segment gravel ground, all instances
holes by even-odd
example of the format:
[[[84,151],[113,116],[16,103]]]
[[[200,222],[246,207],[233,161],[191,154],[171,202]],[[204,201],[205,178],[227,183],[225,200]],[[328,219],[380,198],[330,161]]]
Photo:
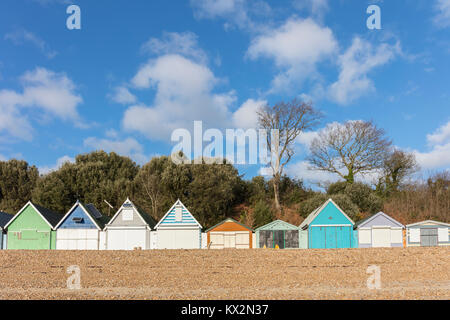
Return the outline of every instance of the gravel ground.
[[[0,250],[0,299],[286,299],[450,299],[450,248],[435,248],[338,249],[332,250],[284,250],[262,249],[238,250],[161,250],[139,251],[28,251]],[[367,272],[368,265],[378,265],[381,271],[381,290],[369,290],[366,283],[370,276]],[[67,289],[67,268],[71,265],[79,265],[81,277],[81,289]]]

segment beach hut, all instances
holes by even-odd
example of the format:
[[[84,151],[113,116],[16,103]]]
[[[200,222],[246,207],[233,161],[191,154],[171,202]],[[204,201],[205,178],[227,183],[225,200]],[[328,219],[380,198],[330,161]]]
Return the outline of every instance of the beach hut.
[[[56,234],[55,227],[63,216],[30,201],[6,224],[5,228],[7,231],[7,249],[55,249],[56,243]]]
[[[179,199],[173,205],[158,223],[155,228],[157,232],[157,249],[200,249],[202,244],[201,235],[202,226],[200,224]]]
[[[282,249],[287,248],[299,248],[300,236],[300,228],[289,223],[285,222],[281,220],[277,220],[270,223],[260,227],[255,230],[257,247],[260,248],[278,248]]]
[[[226,248],[247,249],[253,248],[253,230],[247,226],[230,218],[225,219],[225,220],[206,230],[207,238],[207,245],[212,249],[222,249]]]
[[[308,248],[353,248],[358,246],[355,238],[354,223],[336,203],[331,198],[322,205],[313,211],[302,223],[299,227],[304,234],[305,241],[303,242],[303,246],[307,245]]]
[[[104,225],[105,219],[92,203],[86,205],[79,201],[77,201],[74,205],[60,221],[55,228],[56,230],[56,249],[63,250],[93,250],[104,249],[104,244],[101,244],[101,236]]]
[[[155,224],[154,219],[148,214],[137,206],[130,200],[127,197],[127,199],[110,221],[106,224],[104,229],[106,233],[106,250],[126,250],[141,249],[143,250],[150,249],[151,235],[151,231]]]
[[[6,249],[7,238],[7,234],[5,228],[6,224],[10,221],[13,216],[13,215],[4,212],[0,212],[0,249]]]
[[[359,248],[380,247],[403,247],[403,229],[406,227],[399,222],[382,212],[380,212],[360,221],[356,224],[358,233],[358,244]]]
[[[406,225],[407,246],[421,246],[425,247],[436,246],[450,246],[449,236],[450,224],[446,223],[429,220],[424,221]]]

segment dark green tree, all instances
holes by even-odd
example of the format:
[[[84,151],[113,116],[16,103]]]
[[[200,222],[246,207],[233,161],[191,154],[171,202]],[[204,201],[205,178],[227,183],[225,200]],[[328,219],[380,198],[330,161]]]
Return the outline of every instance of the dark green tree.
[[[39,176],[38,169],[34,166],[30,166],[26,161],[13,159],[8,161],[0,161],[0,210],[13,214],[17,213],[31,198],[32,191],[36,185]]]
[[[138,172],[139,168],[132,160],[127,157],[120,156],[113,152],[109,153],[102,151],[97,151],[86,154],[78,155],[74,163],[67,163],[57,170],[41,177],[33,193],[33,200],[42,205],[58,212],[65,213],[74,203],[77,199],[87,203],[92,203],[101,211],[105,214],[114,214],[104,200],[108,201],[114,207],[113,211],[118,209],[125,199],[131,195],[133,181]]]
[[[274,217],[273,213],[270,208],[266,203],[265,201],[261,200],[260,200],[255,204],[253,213],[254,223],[255,226],[258,227],[262,226],[273,221]]]

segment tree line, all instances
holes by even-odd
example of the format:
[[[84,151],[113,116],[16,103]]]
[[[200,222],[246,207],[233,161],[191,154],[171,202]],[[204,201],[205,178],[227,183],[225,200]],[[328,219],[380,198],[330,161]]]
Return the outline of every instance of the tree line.
[[[117,155],[113,152],[97,151],[77,156],[74,163],[67,162],[58,169],[45,175],[39,175],[38,168],[22,160],[12,160],[0,162],[0,210],[10,213],[15,213],[30,199],[43,206],[63,214],[67,212],[77,200],[93,204],[105,215],[112,216],[128,196],[156,220],[160,219],[178,198],[195,214],[201,224],[207,228],[227,217],[232,217],[253,227],[261,226],[275,219],[282,219],[297,225],[311,212],[330,197],[355,221],[382,210],[404,223],[408,223],[422,219],[436,219],[446,222],[450,221],[450,175],[444,171],[425,180],[403,183],[395,188],[384,181],[377,186],[373,186],[359,182],[341,181],[327,185],[325,192],[315,191],[305,185],[302,180],[293,179],[285,175],[280,178],[279,186],[281,210],[276,209],[273,181],[257,175],[250,180],[244,179],[232,164],[219,164],[175,165],[168,156],[155,157],[143,166],[139,166],[129,158]],[[105,200],[115,208],[110,208]]]
[[[320,123],[322,114],[310,104],[295,99],[288,103],[281,102],[272,106],[266,105],[258,111],[259,128],[280,131],[275,145],[268,134],[267,146],[277,159],[271,166],[273,174],[270,180],[258,175],[249,180],[244,179],[233,165],[223,159],[223,163],[175,164],[169,156],[155,157],[141,167],[130,159],[112,152],[97,151],[76,156],[74,163],[66,162],[60,168],[45,175],[40,175],[37,167],[22,160],[12,160],[0,162],[0,210],[14,214],[30,199],[43,206],[61,213],[67,212],[77,200],[93,204],[105,215],[112,216],[128,196],[158,221],[176,200],[180,199],[194,214],[205,228],[211,226],[227,217],[233,217],[252,227],[258,227],[276,219],[281,219],[297,225],[311,212],[330,197],[355,221],[382,210],[404,223],[410,223],[422,219],[433,219],[450,222],[450,175],[447,170],[424,179],[412,179],[413,174],[420,170],[413,154],[395,148],[383,129],[368,121],[348,121],[343,124],[330,124],[320,131],[311,142],[307,158],[311,169],[328,172],[340,177],[340,181],[323,185],[324,192],[314,191],[301,180],[291,178],[285,175],[284,168],[294,156],[294,144],[301,134],[316,127]],[[376,173],[377,179],[371,184],[361,183],[357,178]]]

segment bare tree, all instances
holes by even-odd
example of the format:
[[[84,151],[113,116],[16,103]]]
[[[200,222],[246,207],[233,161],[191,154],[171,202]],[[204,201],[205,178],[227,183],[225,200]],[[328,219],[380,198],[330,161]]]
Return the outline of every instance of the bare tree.
[[[349,121],[344,124],[330,125],[324,130],[312,141],[310,148],[310,155],[308,159],[313,169],[335,173],[344,179],[349,183],[353,183],[356,174],[364,174],[374,170],[383,168],[384,161],[391,145],[391,141],[385,137],[385,133],[383,129],[377,128],[372,122],[358,121]]]
[[[387,154],[383,164],[383,175],[380,179],[380,183],[378,184],[384,185],[384,188],[387,193],[398,191],[399,186],[403,183],[406,178],[419,170],[419,167],[416,161],[414,153],[410,153],[394,148],[391,152]]]
[[[318,124],[321,117],[321,113],[315,110],[311,104],[302,102],[295,99],[290,102],[279,102],[272,106],[266,105],[258,110],[258,118],[259,126],[269,132],[267,135],[267,146],[275,161],[271,162],[275,203],[276,210],[280,211],[281,207],[279,193],[279,186],[285,165],[289,162],[294,154],[293,144],[301,132],[313,128]],[[271,130],[278,130],[278,134],[277,141],[272,141],[273,137],[270,133]]]
[[[162,197],[161,188],[161,178],[156,174],[147,171],[139,175],[136,179],[138,183],[142,190],[145,194],[150,200],[152,211],[152,217],[159,218],[158,212],[160,201]]]

